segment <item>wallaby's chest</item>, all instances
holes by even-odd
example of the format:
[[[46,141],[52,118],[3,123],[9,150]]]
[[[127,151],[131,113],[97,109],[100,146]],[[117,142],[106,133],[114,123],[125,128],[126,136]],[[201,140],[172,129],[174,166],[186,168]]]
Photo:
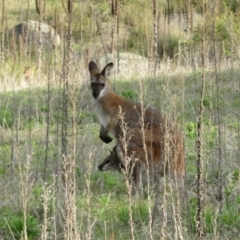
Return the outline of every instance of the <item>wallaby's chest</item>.
[[[110,117],[100,104],[96,103],[96,107],[95,105],[97,115],[100,123],[102,126],[106,127],[110,120]]]

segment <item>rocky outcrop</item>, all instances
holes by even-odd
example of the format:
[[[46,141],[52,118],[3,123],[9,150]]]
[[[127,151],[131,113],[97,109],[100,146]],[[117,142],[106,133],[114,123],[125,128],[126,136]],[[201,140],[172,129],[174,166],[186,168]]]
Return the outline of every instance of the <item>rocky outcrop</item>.
[[[16,43],[18,47],[19,46],[23,45],[29,49],[29,48],[33,49],[38,47],[38,43],[41,39],[41,41],[43,49],[50,49],[59,45],[60,43],[60,37],[56,31],[50,26],[47,24],[42,22],[42,23],[35,21],[31,20],[29,21],[20,23],[8,31],[8,37],[11,43]]]

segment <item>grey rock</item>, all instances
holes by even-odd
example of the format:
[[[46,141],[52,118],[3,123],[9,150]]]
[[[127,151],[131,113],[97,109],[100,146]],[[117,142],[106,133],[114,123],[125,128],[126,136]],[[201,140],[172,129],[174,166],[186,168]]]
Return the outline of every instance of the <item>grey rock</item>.
[[[60,37],[52,27],[45,23],[41,23],[37,21],[29,20],[31,21],[20,23],[14,27],[8,32],[10,41],[19,44],[23,44],[29,48],[37,48],[40,40],[41,39],[42,44],[43,48],[48,49],[58,46],[60,43]]]

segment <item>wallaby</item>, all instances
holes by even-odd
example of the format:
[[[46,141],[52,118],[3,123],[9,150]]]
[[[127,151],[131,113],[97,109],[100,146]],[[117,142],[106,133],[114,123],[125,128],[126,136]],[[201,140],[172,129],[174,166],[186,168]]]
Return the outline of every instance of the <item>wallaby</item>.
[[[129,101],[121,97],[114,93],[108,80],[113,67],[113,63],[107,64],[101,72],[92,60],[89,64],[92,94],[96,102],[96,110],[101,126],[100,137],[103,142],[108,143],[112,141],[110,134],[117,139],[117,146],[115,150],[120,161],[126,168],[131,170],[129,176],[137,186],[141,184],[140,180],[142,175],[143,169],[151,168],[156,169],[162,174],[168,171],[180,189],[184,184],[185,169],[184,154],[184,144],[183,137],[172,123],[158,111],[151,108],[146,108],[140,104]],[[123,138],[127,139],[130,138],[125,148]],[[123,121],[124,121],[126,130],[122,129]],[[127,159],[131,158],[136,160],[128,162]],[[144,150],[145,145],[147,150]]]
[[[101,128],[100,133],[100,137],[103,142],[108,143],[112,141],[110,134],[115,138],[118,139],[123,135],[121,127],[121,118],[119,114],[121,109],[123,117],[128,129],[144,126],[142,127],[146,128],[159,127],[164,127],[164,118],[159,111],[157,111],[151,108],[145,108],[139,104],[129,101],[114,93],[109,82],[108,78],[110,75],[113,67],[113,63],[107,64],[101,72],[94,61],[89,63],[89,69],[90,73],[92,94],[96,102],[96,111],[100,122]],[[143,116],[143,123],[141,120]]]
[[[125,169],[125,167],[118,156],[117,157],[117,152],[116,150],[117,146],[115,146],[111,152],[110,150],[110,155],[104,159],[103,163],[98,166],[98,168],[101,172],[102,171],[117,170],[121,172],[121,171]]]
[[[111,152],[110,150],[110,155],[106,157],[103,161],[98,167],[99,170],[102,171],[117,170],[122,173],[125,174],[130,182],[132,188],[131,195],[135,195],[135,193],[141,191],[141,196],[142,194],[142,178],[141,163],[139,162],[132,155],[130,161],[125,165],[123,164],[122,159],[119,155],[120,155],[117,150],[117,146],[115,146]]]
[[[128,131],[124,137],[127,142],[122,141],[118,141],[117,146],[114,147],[110,155],[103,162],[99,167],[99,170],[106,171],[113,169],[118,170],[122,172],[126,172],[130,181],[133,185],[132,194],[139,192],[141,195],[143,190],[142,188],[143,182],[146,177],[147,170],[148,168],[149,178],[151,181],[155,181],[156,177],[160,176],[169,175],[174,181],[176,187],[181,192],[183,192],[185,181],[184,145],[182,136],[176,129],[170,128],[164,136],[160,128],[147,129],[143,132],[141,128],[133,128]]]

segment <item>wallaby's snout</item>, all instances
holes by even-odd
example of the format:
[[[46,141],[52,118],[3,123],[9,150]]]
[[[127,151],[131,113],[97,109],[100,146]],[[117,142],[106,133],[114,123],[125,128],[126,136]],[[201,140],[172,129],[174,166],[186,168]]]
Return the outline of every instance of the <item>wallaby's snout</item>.
[[[98,168],[100,171],[104,171],[103,164],[100,164],[98,167]]]
[[[96,92],[92,92],[94,93],[92,94],[95,99],[99,96],[99,92],[98,91],[94,91]]]
[[[121,170],[126,168],[125,167],[124,165],[118,157],[117,154],[116,145],[113,149],[113,151],[110,151],[110,155],[108,157],[104,159],[103,163],[98,166],[98,169],[101,171],[118,170],[121,171]]]
[[[93,82],[91,83],[92,93],[93,97],[96,99],[99,97],[100,93],[104,88],[105,87],[105,83],[101,82],[103,83],[99,82]]]
[[[95,99],[97,99],[100,93],[99,90],[92,90],[92,94]]]
[[[98,166],[98,169],[101,171],[118,170],[120,170],[120,163],[117,161],[119,160],[111,156],[110,156],[106,158],[103,163]]]
[[[111,169],[110,167],[109,169],[110,160],[105,160],[103,163],[98,166],[98,169],[101,171],[107,171]]]

